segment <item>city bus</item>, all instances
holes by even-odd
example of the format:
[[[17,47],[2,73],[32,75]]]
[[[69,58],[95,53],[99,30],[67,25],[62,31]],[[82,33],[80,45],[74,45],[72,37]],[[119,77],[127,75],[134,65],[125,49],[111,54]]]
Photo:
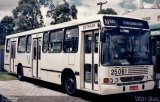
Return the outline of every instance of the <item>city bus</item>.
[[[6,36],[5,49],[5,61],[4,68],[8,71],[17,75],[20,81],[25,77],[33,78],[57,84],[62,86],[65,92],[70,95],[75,95],[78,90],[86,91],[92,93],[101,95],[105,95],[123,93],[151,90],[154,88],[153,72],[153,68],[152,57],[150,48],[150,31],[148,23],[146,21],[139,19],[120,16],[106,15],[97,15],[86,18],[63,23],[23,32]]]
[[[156,80],[155,78],[156,82],[156,88],[159,88],[160,90],[160,23],[156,23],[154,24],[150,24],[151,35],[152,43],[152,49],[153,61],[155,69],[155,76]]]

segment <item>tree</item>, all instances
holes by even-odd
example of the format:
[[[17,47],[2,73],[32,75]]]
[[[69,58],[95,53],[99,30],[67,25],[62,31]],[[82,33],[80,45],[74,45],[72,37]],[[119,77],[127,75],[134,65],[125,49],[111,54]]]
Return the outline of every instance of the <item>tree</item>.
[[[63,0],[64,2],[64,3],[60,5],[54,6],[51,0],[40,0],[41,5],[47,6],[48,4],[49,8],[49,11],[47,12],[47,16],[53,18],[53,21],[51,21],[51,24],[56,24],[65,22],[70,21],[73,19],[77,19],[77,12],[78,12],[75,5],[69,6],[69,4],[64,0]],[[46,2],[50,2],[51,3],[46,3]]]
[[[5,39],[6,35],[8,35],[12,33],[13,33],[15,24],[14,23],[13,17],[9,16],[6,16],[1,20],[0,25],[0,44],[4,44]]]
[[[117,15],[117,12],[111,8],[106,8],[108,9],[103,9],[98,12],[98,14],[108,14]]]
[[[75,5],[72,5],[70,9],[71,9],[71,15],[73,19],[77,19],[77,14],[78,12]]]
[[[20,0],[17,7],[13,10],[13,16],[15,21],[16,27],[16,32],[26,31],[29,30],[41,27],[43,26],[43,16],[41,15],[40,6],[39,2],[36,0]]]

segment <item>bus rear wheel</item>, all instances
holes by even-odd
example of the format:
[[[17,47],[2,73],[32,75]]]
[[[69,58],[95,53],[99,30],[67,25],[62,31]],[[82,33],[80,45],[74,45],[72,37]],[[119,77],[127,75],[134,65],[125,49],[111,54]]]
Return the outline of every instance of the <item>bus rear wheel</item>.
[[[76,79],[72,76],[68,77],[66,77],[64,81],[64,86],[65,92],[69,95],[75,96],[73,95],[75,95],[77,90],[76,87]]]
[[[23,80],[23,76],[21,74],[17,74],[18,80],[22,81]]]
[[[23,81],[24,77],[23,74],[23,70],[21,65],[20,64],[17,68],[17,76],[18,80]]]

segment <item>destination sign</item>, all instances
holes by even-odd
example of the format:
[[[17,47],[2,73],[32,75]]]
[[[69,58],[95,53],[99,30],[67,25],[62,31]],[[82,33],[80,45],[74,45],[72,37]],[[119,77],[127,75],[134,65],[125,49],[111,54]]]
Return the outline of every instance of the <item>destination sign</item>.
[[[97,22],[95,23],[91,23],[83,25],[82,28],[84,30],[97,29],[98,27],[98,23]]]
[[[127,27],[140,28],[149,29],[148,23],[145,21],[134,19],[127,18],[117,17],[105,17],[103,18],[104,20],[104,25],[107,26],[120,26]]]
[[[87,29],[94,28],[96,27],[96,23],[91,23],[93,24],[88,24],[83,26],[83,29]]]

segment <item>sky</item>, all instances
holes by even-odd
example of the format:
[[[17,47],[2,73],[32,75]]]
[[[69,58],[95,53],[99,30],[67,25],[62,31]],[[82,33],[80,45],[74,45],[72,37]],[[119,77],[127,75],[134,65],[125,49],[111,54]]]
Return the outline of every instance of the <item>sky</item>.
[[[87,16],[96,15],[99,10],[99,6],[97,6],[98,1],[99,2],[103,2],[107,1],[107,4],[103,5],[103,9],[108,8],[113,8],[118,14],[122,14],[123,13],[125,9],[130,9],[128,10],[135,9],[139,6],[139,4],[140,0],[66,0],[68,3],[72,5],[72,4],[76,5],[76,6],[78,10],[78,18],[82,18]],[[4,16],[8,15],[11,16],[12,14],[12,10],[15,9],[18,4],[18,1],[20,0],[0,0],[0,21]],[[154,1],[155,0],[143,0],[144,2],[144,6],[147,8],[151,7]],[[46,8],[41,8],[43,16],[44,14],[45,16],[45,14],[47,10]],[[44,21],[48,21],[46,17]],[[160,3],[160,0],[158,0],[156,1]],[[52,1],[55,2],[55,0]]]

